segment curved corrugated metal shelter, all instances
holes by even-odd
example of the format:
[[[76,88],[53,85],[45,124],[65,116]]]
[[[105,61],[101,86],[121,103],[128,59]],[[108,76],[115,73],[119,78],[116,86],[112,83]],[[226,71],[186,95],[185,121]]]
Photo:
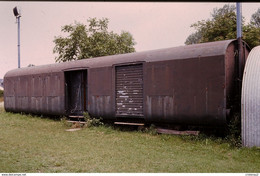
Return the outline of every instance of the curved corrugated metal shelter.
[[[260,147],[260,92],[260,46],[253,48],[248,57],[248,59],[245,66],[242,87],[241,109],[242,113],[242,140],[243,146],[250,147],[256,146]]]

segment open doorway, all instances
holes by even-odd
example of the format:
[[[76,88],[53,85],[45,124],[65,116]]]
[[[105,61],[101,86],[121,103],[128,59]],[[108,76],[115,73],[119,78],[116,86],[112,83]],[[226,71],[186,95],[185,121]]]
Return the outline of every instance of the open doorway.
[[[66,111],[67,115],[74,115],[78,116],[83,115],[83,112],[87,111],[87,98],[88,98],[87,94],[88,90],[87,82],[87,70],[74,70],[72,71],[65,71],[65,100],[66,104],[65,105],[66,107]]]

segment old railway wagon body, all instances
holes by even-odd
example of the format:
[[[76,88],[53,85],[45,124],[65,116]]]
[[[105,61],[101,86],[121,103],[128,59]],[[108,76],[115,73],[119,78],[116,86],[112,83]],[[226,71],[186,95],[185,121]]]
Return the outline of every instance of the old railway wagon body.
[[[232,106],[232,97],[234,93],[236,56],[237,51],[236,46],[237,40],[222,41],[199,44],[135,53],[101,57],[70,62],[24,68],[12,70],[6,73],[4,80],[5,91],[4,94],[5,107],[6,111],[56,115],[81,115],[84,111],[88,111],[92,115],[97,117],[101,116],[105,119],[116,120],[121,119],[134,120],[143,120],[148,123],[153,122],[180,124],[220,126],[226,123],[227,116]],[[243,42],[243,47],[244,63],[249,51],[247,45]]]

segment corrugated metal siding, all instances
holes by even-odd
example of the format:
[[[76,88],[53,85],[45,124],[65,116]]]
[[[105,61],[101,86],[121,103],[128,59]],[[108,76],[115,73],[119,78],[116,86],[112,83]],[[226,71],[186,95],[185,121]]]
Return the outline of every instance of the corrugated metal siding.
[[[243,146],[250,147],[256,146],[260,147],[260,92],[260,46],[253,48],[248,57],[244,71],[244,75],[243,79],[242,88],[241,108],[242,114],[242,140]]]
[[[48,74],[33,75],[14,77],[9,77],[4,79],[7,83],[5,87],[6,88],[5,95],[5,108],[7,111],[22,112],[39,114],[43,114],[62,115],[64,110],[64,103],[61,103],[64,101],[63,90],[63,83],[64,85],[63,79],[59,73]]]
[[[89,96],[88,101],[88,112],[92,115],[96,117],[101,117],[105,119],[114,119],[115,113],[115,100],[114,95],[115,97],[115,90],[116,89],[112,89],[112,87],[115,83],[115,81],[112,81],[112,77],[115,78],[112,74],[112,67],[107,67],[100,69],[101,68],[89,69],[88,72],[89,87],[88,92]],[[115,86],[114,85],[113,88],[115,88]]]
[[[136,65],[120,66],[116,67],[116,115],[119,116],[143,116],[143,69],[142,64],[138,64],[140,65]]]

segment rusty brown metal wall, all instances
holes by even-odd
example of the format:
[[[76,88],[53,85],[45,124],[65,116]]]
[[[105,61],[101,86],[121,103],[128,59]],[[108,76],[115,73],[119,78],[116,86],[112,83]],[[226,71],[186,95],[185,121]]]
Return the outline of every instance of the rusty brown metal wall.
[[[17,77],[11,77],[5,78],[6,83],[5,90],[5,108],[7,111],[22,112],[39,114],[43,114],[62,115],[64,114],[64,79],[62,73],[47,73],[45,74],[40,74],[23,76]]]
[[[235,56],[237,51],[236,52],[236,47],[234,44],[230,44],[227,50],[225,57],[225,85],[226,103],[226,107],[228,112],[230,110],[235,97],[236,91],[236,80],[235,82],[236,76],[236,67],[235,69],[236,60]]]
[[[101,68],[97,68],[89,69],[88,80],[88,85],[89,89],[88,94],[88,107],[89,113],[97,117],[100,116],[107,118],[105,119],[114,118],[114,111],[113,100],[112,95],[113,97],[112,90],[112,67],[105,67]]]
[[[116,66],[116,70],[116,116],[121,117],[128,116],[143,117],[143,68],[142,64],[137,65]]]
[[[240,105],[240,100],[239,102],[241,92],[240,94],[239,87],[241,86],[242,80],[239,79],[238,60],[238,53],[237,42],[234,42],[230,44],[226,50],[225,59],[225,81],[226,93],[225,91],[226,97],[226,108],[228,113],[235,105],[235,101],[239,101],[238,102],[237,106]],[[243,71],[245,64],[246,61],[250,50],[245,42],[242,42],[243,46],[242,55],[242,60],[241,64],[242,70]]]
[[[144,82],[146,93],[145,91],[146,120],[155,121],[159,119],[162,121],[175,123],[198,124],[202,125],[211,124],[222,124],[225,119],[225,96],[224,92],[225,78],[224,56],[214,56],[216,57],[200,58],[194,58],[183,60],[176,60],[164,62],[148,63],[147,62],[145,71],[146,75]]]
[[[10,71],[5,75],[5,106],[6,110],[17,112],[31,112],[41,114],[57,114],[61,115],[65,114],[65,110],[64,71],[88,69],[88,81],[87,104],[89,113],[95,116],[101,116],[107,119],[114,119],[118,116],[142,116],[147,121],[157,121],[168,123],[192,124],[207,125],[223,125],[226,121],[226,114],[231,105],[228,100],[233,90],[234,68],[235,46],[234,48],[235,40],[229,40],[193,45],[185,46],[135,53],[102,57],[50,65],[18,69]],[[126,94],[133,96],[126,99],[119,99]],[[134,87],[135,84],[129,84],[131,81],[139,83],[139,87]],[[248,47],[245,47],[245,55],[248,55]],[[127,89],[120,88],[119,84],[123,84]]]
[[[6,110],[9,111],[14,111],[15,113],[15,83],[14,79],[8,77],[4,79],[4,105]]]

